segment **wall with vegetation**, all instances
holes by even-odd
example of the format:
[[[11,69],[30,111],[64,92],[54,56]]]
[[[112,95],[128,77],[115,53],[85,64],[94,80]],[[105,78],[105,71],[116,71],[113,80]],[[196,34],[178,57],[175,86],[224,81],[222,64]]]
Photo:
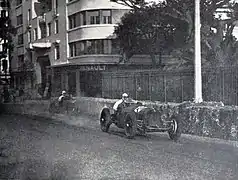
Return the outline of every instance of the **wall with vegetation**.
[[[225,106],[221,103],[204,103],[196,104],[192,102],[174,103],[164,103],[158,102],[144,101],[143,103],[149,106],[155,107],[157,111],[154,117],[154,123],[158,123],[160,118],[173,117],[179,120],[182,128],[183,133],[207,137],[218,138],[229,140],[238,140],[238,107],[234,106]],[[69,104],[68,112],[60,110],[60,113],[64,113],[69,116],[73,116],[77,118],[81,114],[85,114],[97,117],[99,117],[100,112],[103,107],[107,106],[111,107],[116,100],[115,99],[89,98],[77,98]],[[49,113],[49,109],[50,103],[55,102],[52,100],[51,102],[46,100],[40,100],[38,101],[26,101],[23,103],[12,103],[4,104],[3,108],[0,108],[6,113],[14,113],[21,114],[34,115],[44,117],[51,117],[52,113]],[[72,109],[76,109],[79,111],[76,113],[72,113]],[[98,119],[96,118],[92,118],[92,121]]]

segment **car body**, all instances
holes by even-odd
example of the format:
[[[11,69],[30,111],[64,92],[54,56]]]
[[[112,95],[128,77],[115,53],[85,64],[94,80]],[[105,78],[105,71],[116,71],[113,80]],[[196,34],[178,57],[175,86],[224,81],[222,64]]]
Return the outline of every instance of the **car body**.
[[[180,125],[179,124],[178,120],[174,117],[161,118],[158,119],[158,124],[160,125],[152,125],[151,123],[151,119],[157,116],[155,114],[157,111],[156,107],[151,107],[144,105],[139,102],[133,101],[129,103],[126,103],[115,113],[111,107],[105,107],[101,110],[100,117],[99,116],[101,129],[104,132],[108,132],[110,126],[113,122],[118,128],[121,128],[125,130],[125,133],[128,138],[133,138],[136,134],[137,133],[144,135],[149,132],[168,132],[169,136],[172,140],[178,140],[181,135]]]
[[[78,108],[74,108],[76,107],[75,105],[76,101],[75,99],[68,96],[63,100],[63,103],[61,107],[58,100],[58,98],[52,98],[50,102],[49,108],[49,112],[53,114],[66,114],[75,115],[79,113],[79,112]]]

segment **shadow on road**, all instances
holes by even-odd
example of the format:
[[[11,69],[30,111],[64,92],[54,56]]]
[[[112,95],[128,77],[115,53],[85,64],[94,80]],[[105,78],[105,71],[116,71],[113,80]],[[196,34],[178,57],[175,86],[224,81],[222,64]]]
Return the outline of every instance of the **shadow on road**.
[[[3,164],[0,160],[0,179],[8,179],[29,180],[71,180],[70,173],[69,169],[64,162],[58,162],[54,163],[45,161],[47,160],[41,159],[37,159],[39,160],[33,159],[28,159],[22,162],[7,163]]]
[[[167,134],[163,133],[148,133],[144,135],[142,135],[138,133],[135,137],[134,139],[137,140],[143,141],[147,141],[149,140],[154,141],[167,142],[171,141],[168,136]],[[123,130],[116,128],[115,129],[114,127],[110,129],[108,133],[112,135],[118,136],[123,138],[127,138],[126,137],[124,130]]]

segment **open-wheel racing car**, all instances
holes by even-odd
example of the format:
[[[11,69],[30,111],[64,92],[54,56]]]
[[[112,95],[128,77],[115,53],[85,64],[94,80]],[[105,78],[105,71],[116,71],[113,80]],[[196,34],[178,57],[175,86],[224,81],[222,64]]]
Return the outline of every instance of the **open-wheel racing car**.
[[[149,132],[167,132],[171,140],[177,141],[181,135],[181,128],[178,120],[174,117],[170,117],[168,116],[164,118],[160,118],[156,119],[156,124],[152,123],[152,119],[156,117],[156,112],[157,112],[156,108],[146,106],[139,102],[133,101],[127,103],[123,103],[123,105],[119,106],[116,114],[111,107],[105,107],[101,110],[100,117],[100,124],[102,132],[108,132],[110,125],[113,123],[119,128],[125,129],[125,133],[128,138],[133,138],[137,133],[143,135]]]

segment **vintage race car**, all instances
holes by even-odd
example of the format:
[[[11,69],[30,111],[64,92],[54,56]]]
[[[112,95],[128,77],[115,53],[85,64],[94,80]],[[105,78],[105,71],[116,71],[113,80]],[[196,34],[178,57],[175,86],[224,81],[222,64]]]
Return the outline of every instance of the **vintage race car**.
[[[168,132],[170,139],[177,141],[181,135],[181,129],[180,125],[178,121],[175,117],[172,117],[166,116],[166,118],[159,118],[155,120],[152,120],[157,117],[156,114],[157,110],[153,107],[148,107],[144,105],[141,104],[143,103],[133,101],[132,103],[124,103],[124,105],[117,110],[119,111],[115,113],[112,107],[105,107],[101,110],[100,117],[100,122],[101,130],[104,132],[108,132],[110,126],[113,122],[118,128],[121,128],[125,130],[125,133],[128,138],[132,138],[138,133],[144,135],[148,132]],[[152,121],[157,123],[152,125]]]
[[[63,102],[62,106],[59,105],[59,103],[58,98],[52,98],[50,102],[49,108],[48,109],[51,114],[63,114],[74,115],[79,114],[79,110],[78,109],[76,105],[75,107],[76,100],[72,98],[68,97],[66,97]]]

